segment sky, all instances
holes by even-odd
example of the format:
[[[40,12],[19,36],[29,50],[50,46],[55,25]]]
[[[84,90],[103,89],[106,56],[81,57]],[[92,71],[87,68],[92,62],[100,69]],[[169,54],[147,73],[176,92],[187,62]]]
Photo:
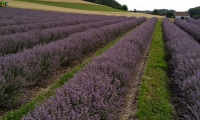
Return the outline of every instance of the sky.
[[[135,10],[133,9],[140,10],[146,10],[163,9],[172,9],[176,11],[187,11],[191,8],[193,8],[199,6],[200,6],[200,0],[114,0],[121,4],[126,5],[127,5],[129,10]]]

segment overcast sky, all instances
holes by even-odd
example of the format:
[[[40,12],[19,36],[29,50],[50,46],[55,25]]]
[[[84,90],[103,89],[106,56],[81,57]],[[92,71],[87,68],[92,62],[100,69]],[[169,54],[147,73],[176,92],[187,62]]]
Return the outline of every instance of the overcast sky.
[[[133,9],[140,10],[146,10],[163,9],[173,9],[177,11],[186,11],[190,9],[188,8],[191,8],[195,7],[200,6],[200,0],[115,0],[121,4],[124,4],[128,6],[129,10],[135,10]]]

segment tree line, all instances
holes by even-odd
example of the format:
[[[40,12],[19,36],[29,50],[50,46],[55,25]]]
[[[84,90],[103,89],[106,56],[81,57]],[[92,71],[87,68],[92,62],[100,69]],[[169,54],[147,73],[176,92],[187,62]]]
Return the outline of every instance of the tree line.
[[[127,11],[128,9],[127,5],[122,5],[116,1],[114,0],[84,0],[86,1],[95,3],[105,5],[113,8]]]
[[[153,12],[154,15],[161,15],[169,17],[174,17],[174,12],[177,12],[174,10],[160,9],[154,9]],[[191,17],[195,19],[200,19],[200,5],[199,7],[191,8],[187,11],[190,13],[190,17]]]
[[[199,7],[191,8],[190,8],[188,12],[190,13],[190,16],[196,19],[199,19],[200,17],[200,5]]]
[[[171,10],[165,9],[154,9],[153,12],[154,15],[158,15],[170,17],[174,17],[174,12],[177,12],[175,10],[169,9]]]

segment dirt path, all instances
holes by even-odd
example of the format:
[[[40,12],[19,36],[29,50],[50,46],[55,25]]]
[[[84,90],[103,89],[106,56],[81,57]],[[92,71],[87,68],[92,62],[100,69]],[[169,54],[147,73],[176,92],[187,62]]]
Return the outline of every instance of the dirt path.
[[[136,73],[132,76],[134,76],[134,78],[132,82],[133,83],[130,83],[128,92],[126,96],[126,104],[124,108],[122,110],[120,120],[137,120],[136,116],[135,115],[137,111],[137,105],[139,90],[140,89],[141,81],[143,74],[144,74],[147,61],[150,48],[150,44],[149,44],[146,51],[145,52],[145,53],[142,58],[140,62],[136,67]]]

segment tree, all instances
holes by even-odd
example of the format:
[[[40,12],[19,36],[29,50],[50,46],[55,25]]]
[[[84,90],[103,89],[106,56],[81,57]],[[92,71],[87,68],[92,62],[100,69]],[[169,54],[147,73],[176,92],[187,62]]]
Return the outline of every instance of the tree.
[[[114,0],[83,0],[86,1],[91,2],[104,5],[114,8],[118,9],[122,9],[122,5],[116,1]],[[125,8],[124,7],[124,9],[125,9]]]
[[[200,6],[195,8],[191,8],[187,11],[189,12],[191,17],[194,17],[194,15],[200,15]]]
[[[127,11],[128,9],[127,5],[123,5],[121,9]]]
[[[134,12],[137,12],[136,8],[135,10],[134,8]]]
[[[173,17],[174,15],[175,14],[171,11],[168,11],[166,16],[169,17]]]
[[[158,15],[158,10],[156,9],[154,9],[153,13],[154,15]]]
[[[200,19],[200,15],[193,15],[193,18],[196,19]]]

